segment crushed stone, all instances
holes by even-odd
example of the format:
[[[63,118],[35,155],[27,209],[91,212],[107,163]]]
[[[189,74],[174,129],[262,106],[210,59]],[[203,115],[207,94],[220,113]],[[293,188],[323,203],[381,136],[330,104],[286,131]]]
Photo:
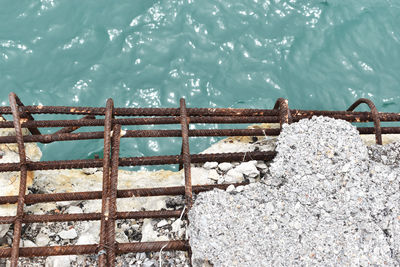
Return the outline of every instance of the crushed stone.
[[[363,143],[356,129],[349,122],[323,117],[314,117],[289,125],[284,125],[282,132],[278,139],[276,150],[278,153],[261,183],[254,183],[237,190],[216,190],[199,194],[189,214],[190,225],[188,230],[192,252],[192,261],[195,266],[202,266],[206,263],[216,266],[394,266],[400,266],[400,189],[400,171],[398,167],[398,155],[394,152],[399,144],[367,148]]]

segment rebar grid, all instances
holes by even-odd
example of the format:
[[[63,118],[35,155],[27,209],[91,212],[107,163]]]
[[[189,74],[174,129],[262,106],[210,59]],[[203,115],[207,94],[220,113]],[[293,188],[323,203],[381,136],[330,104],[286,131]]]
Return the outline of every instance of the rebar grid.
[[[11,114],[14,121],[0,121],[0,128],[15,128],[16,136],[0,136],[0,143],[17,143],[20,163],[0,163],[0,172],[20,171],[19,196],[0,196],[0,205],[17,203],[17,216],[0,216],[0,224],[14,224],[13,244],[11,248],[0,248],[0,258],[11,257],[11,266],[17,266],[19,257],[29,257],[63,255],[98,254],[99,266],[115,266],[116,255],[132,252],[145,252],[165,250],[191,251],[187,240],[177,240],[153,242],[125,243],[117,243],[115,239],[115,221],[121,219],[158,218],[179,218],[183,212],[186,215],[193,203],[193,194],[218,188],[225,189],[231,184],[192,185],[190,167],[192,163],[204,163],[208,161],[224,162],[258,160],[271,161],[277,153],[260,151],[237,153],[190,154],[189,137],[202,136],[278,136],[283,124],[294,122],[317,115],[322,115],[351,122],[374,122],[374,127],[358,127],[360,134],[375,134],[376,144],[382,144],[382,134],[393,133],[400,133],[400,127],[380,127],[380,121],[400,121],[400,113],[379,113],[371,100],[359,99],[345,111],[326,111],[289,109],[287,99],[279,98],[272,109],[190,108],[186,108],[185,99],[180,99],[180,108],[114,108],[112,99],[108,99],[105,108],[82,107],[25,106],[14,93],[9,93],[10,107],[0,107],[0,114]],[[19,248],[22,223],[80,221],[100,220],[100,244],[65,246]],[[26,194],[27,171],[38,170],[77,169],[102,166],[103,172],[102,191],[44,194]],[[104,159],[91,159],[32,162],[26,159],[24,142],[50,143],[56,141],[98,139],[104,139]],[[119,166],[163,165],[178,164],[184,169],[185,186],[117,190]],[[135,137],[182,137],[181,155],[119,158],[120,138],[132,138]],[[102,199],[101,213],[38,215],[24,214],[23,205],[45,202],[83,200]],[[184,195],[186,210],[166,210],[117,212],[116,198],[160,196]],[[280,123],[280,129],[217,129],[189,130],[189,123]],[[121,134],[121,125],[149,125],[180,124],[181,130],[128,130]],[[86,115],[82,118],[73,120],[34,120],[32,114],[61,114]],[[78,127],[99,126],[105,127],[103,131],[73,133]],[[52,134],[41,134],[39,127],[64,127]],[[371,112],[354,112],[355,107],[363,103],[368,104]],[[31,134],[23,136],[22,129],[27,127]],[[137,116],[137,118],[115,118],[118,116]],[[104,119],[96,119],[96,116],[104,116]],[[234,186],[247,184],[241,183]]]

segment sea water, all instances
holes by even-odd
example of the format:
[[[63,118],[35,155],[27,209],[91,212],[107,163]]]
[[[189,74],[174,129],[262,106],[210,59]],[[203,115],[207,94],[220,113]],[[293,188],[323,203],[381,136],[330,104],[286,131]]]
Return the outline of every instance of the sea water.
[[[400,111],[400,26],[400,0],[319,0],[189,0],[185,1],[165,0],[158,1],[150,0],[40,0],[0,0],[0,105],[8,105],[8,93],[13,91],[28,105],[105,106],[107,98],[112,98],[117,107],[179,107],[179,98],[184,97],[189,107],[271,108],[278,97],[288,97],[290,108],[344,110],[358,98],[365,97],[373,100],[379,111]],[[41,146],[44,160],[91,158],[96,154],[102,154],[103,140],[60,142]],[[122,140],[121,156],[161,155],[180,153],[180,139],[129,139]],[[218,140],[216,137],[191,139],[191,152],[197,153]],[[67,118],[69,116],[35,116],[39,119]],[[44,129],[43,133],[49,133],[55,129]],[[211,124],[211,129],[224,127]],[[141,129],[155,129],[151,125]],[[180,128],[172,125],[170,129]]]

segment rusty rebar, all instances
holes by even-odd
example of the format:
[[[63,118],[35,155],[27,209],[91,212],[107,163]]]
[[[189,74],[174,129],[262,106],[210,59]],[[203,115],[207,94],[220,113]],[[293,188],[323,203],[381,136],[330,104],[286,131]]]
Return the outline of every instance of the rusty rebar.
[[[182,155],[184,171],[185,187],[185,203],[187,208],[190,209],[193,203],[192,193],[191,172],[191,160],[189,146],[189,134],[187,117],[187,113],[185,99],[181,97],[180,102],[180,113],[181,123],[182,145]]]
[[[352,111],[358,106],[363,103],[367,104],[371,111],[372,116],[374,124],[375,134],[376,144],[382,145],[382,133],[380,125],[380,121],[379,114],[374,104],[371,100],[363,98],[359,99],[351,105],[348,109],[348,111]]]
[[[105,123],[104,128],[104,133],[103,170],[102,193],[102,209],[101,211],[102,215],[100,229],[100,236],[99,249],[102,251],[106,251],[105,248],[107,241],[107,234],[106,232],[108,227],[109,213],[110,191],[110,158],[112,122],[113,110],[114,108],[112,99],[108,99],[106,105]],[[105,253],[101,253],[98,259],[99,267],[103,267],[107,266],[107,259]]]
[[[244,123],[279,123],[279,116],[246,116],[230,117],[226,116],[204,117],[199,117],[193,116],[187,119],[192,123],[217,123],[221,124]],[[93,119],[85,121],[79,119],[77,120],[59,120],[27,121],[21,124],[22,128],[35,127],[65,127],[104,126],[104,119]],[[157,124],[155,125],[168,124],[180,124],[180,117],[155,117],[133,118],[116,118],[112,120],[113,124],[128,125],[150,125]],[[13,121],[0,121],[0,128],[13,128]],[[87,115],[87,117],[95,117],[92,115]]]
[[[67,255],[78,255],[93,254],[98,253],[98,244],[92,244],[90,245],[77,245],[61,246],[39,247],[25,247],[20,249],[20,253],[21,257],[37,257],[44,256]],[[140,252],[159,252],[163,247],[163,251],[171,251],[175,250],[186,251],[188,250],[189,246],[188,242],[184,240],[172,240],[170,241],[144,242],[130,243],[121,243],[117,244],[117,248],[118,254],[123,254],[133,252],[135,253]],[[2,248],[0,251],[0,258],[10,257],[11,253],[11,248]]]
[[[9,100],[12,111],[14,125],[18,147],[19,159],[20,174],[19,191],[17,203],[17,212],[15,217],[13,238],[11,254],[11,267],[17,267],[18,263],[19,253],[19,249],[21,233],[22,223],[24,212],[25,193],[27,184],[27,165],[25,149],[20,121],[20,117],[15,93],[9,93]]]
[[[111,151],[111,168],[110,185],[109,194],[110,198],[109,205],[109,219],[107,227],[107,258],[108,266],[113,267],[115,266],[116,247],[115,234],[115,222],[117,218],[117,206],[116,201],[117,197],[118,175],[119,156],[120,144],[120,140],[121,126],[116,124],[113,128],[112,144]]]
[[[26,195],[25,204],[34,204],[46,202],[72,201],[83,200],[93,200],[102,198],[102,191],[90,191],[86,192],[55,193],[43,194],[30,194]],[[117,197],[120,198],[140,197],[163,196],[185,195],[185,186],[175,186],[173,187],[140,188],[134,189],[129,189],[117,190]],[[208,191],[216,188],[224,190],[231,184],[209,184],[211,185],[193,185],[192,188],[193,193],[198,193]],[[0,205],[7,204],[12,204],[17,202],[18,196],[0,196]],[[242,185],[246,185],[249,183],[236,183],[232,184],[236,187]]]
[[[35,122],[33,117],[30,113],[25,111],[26,112],[21,112],[20,117],[20,119],[26,119],[29,121]],[[28,127],[28,129],[31,133],[33,135],[40,135],[41,133],[38,129],[37,127],[33,126],[32,127]],[[13,94],[16,103],[19,107],[20,108],[24,107],[24,105],[17,95],[14,92]],[[20,122],[21,124],[21,121]]]
[[[287,124],[292,123],[293,119],[292,118],[288,104],[288,100],[283,98],[278,98],[274,106],[274,110],[279,110],[280,125],[280,129],[282,129],[282,125],[285,123]]]
[[[208,161],[214,161],[218,162],[231,161],[268,160],[272,160],[277,153],[273,151],[256,151],[252,152],[219,153],[201,154],[191,154],[191,163],[204,163]],[[102,167],[102,159],[85,159],[83,160],[67,160],[51,161],[27,162],[27,166],[28,170],[46,170],[69,169],[96,168]],[[159,165],[178,164],[183,162],[181,155],[172,155],[170,156],[161,156],[137,157],[119,158],[119,167],[150,165]],[[19,163],[2,163],[0,166],[0,172],[13,171],[19,171]]]
[[[39,215],[25,214],[23,219],[23,223],[56,222],[81,221],[88,221],[101,220],[102,216],[102,213],[80,213],[76,214],[49,214]],[[183,210],[157,210],[155,211],[141,211],[119,212],[115,212],[115,219],[132,219],[155,218],[177,218],[181,216]],[[0,224],[10,224],[14,222],[16,216],[0,216]]]

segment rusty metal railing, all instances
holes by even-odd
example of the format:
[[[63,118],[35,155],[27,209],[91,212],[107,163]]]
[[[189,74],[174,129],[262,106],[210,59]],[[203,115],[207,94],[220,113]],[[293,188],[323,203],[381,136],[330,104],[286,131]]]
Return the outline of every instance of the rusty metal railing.
[[[273,109],[190,108],[186,108],[185,99],[180,99],[180,108],[115,108],[111,99],[107,101],[105,108],[48,106],[24,106],[15,93],[9,95],[10,106],[0,107],[0,115],[11,114],[14,121],[0,121],[0,128],[15,128],[16,136],[0,136],[0,143],[17,143],[20,163],[0,163],[0,172],[20,171],[19,192],[17,196],[0,196],[0,204],[10,204],[17,203],[17,216],[0,216],[0,224],[14,224],[12,248],[0,248],[0,258],[11,258],[11,267],[17,266],[19,257],[29,257],[63,255],[98,254],[99,266],[115,266],[116,255],[132,252],[145,252],[165,250],[191,251],[187,240],[129,243],[117,243],[115,237],[115,221],[122,219],[157,218],[177,218],[186,213],[193,203],[193,194],[218,188],[226,189],[230,184],[192,185],[190,167],[194,163],[260,160],[269,161],[273,159],[276,153],[272,151],[266,152],[257,151],[238,153],[190,154],[189,137],[204,136],[278,136],[283,124],[294,122],[317,115],[321,115],[353,122],[373,122],[375,127],[357,127],[360,134],[375,134],[376,144],[382,144],[382,134],[400,133],[400,127],[381,127],[379,122],[400,121],[400,113],[379,113],[373,103],[367,99],[359,99],[346,111],[326,111],[289,109],[288,101],[282,98],[278,99]],[[22,224],[40,222],[84,221],[85,220],[100,220],[100,244],[39,247],[20,247]],[[26,194],[27,172],[36,170],[77,169],[102,166],[103,172],[102,191],[43,194]],[[32,162],[27,159],[24,144],[28,142],[48,143],[57,141],[82,140],[88,139],[104,139],[104,158]],[[118,178],[118,168],[125,166],[162,165],[179,164],[184,170],[185,186],[148,188],[117,190]],[[182,155],[170,155],[135,157],[119,157],[120,138],[133,138],[137,137],[182,137]],[[101,213],[38,215],[24,213],[24,204],[61,201],[102,199]],[[174,196],[184,194],[187,210],[165,210],[117,212],[116,198],[159,196]],[[215,123],[224,124],[247,123],[280,123],[280,129],[213,129],[189,130],[189,123]],[[181,130],[127,130],[121,133],[121,125],[150,125],[168,124],[180,124]],[[33,114],[61,114],[84,115],[84,118],[68,120],[34,120]],[[103,126],[105,130],[74,133],[76,129],[89,126]],[[52,134],[43,134],[37,129],[51,127],[65,127]],[[361,103],[367,104],[372,112],[355,112],[354,109]],[[23,135],[22,128],[27,128],[32,135]],[[102,115],[105,118],[95,118]]]

